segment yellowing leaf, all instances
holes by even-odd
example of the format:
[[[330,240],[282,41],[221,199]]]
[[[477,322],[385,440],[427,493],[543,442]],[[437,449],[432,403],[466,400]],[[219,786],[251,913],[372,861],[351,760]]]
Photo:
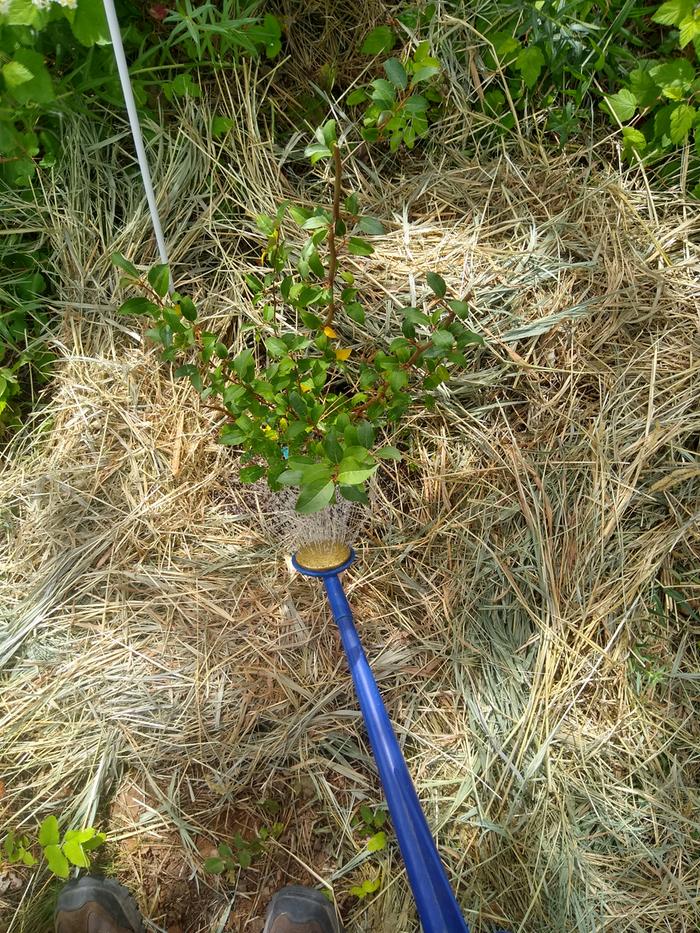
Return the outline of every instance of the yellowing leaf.
[[[310,391],[313,387],[313,382],[309,381],[301,382],[300,385],[301,391],[305,393]]]
[[[337,338],[337,334],[333,328],[327,325],[323,328],[323,332],[327,337],[332,338]]]
[[[352,352],[352,348],[346,348],[340,349],[340,348],[335,350],[335,355],[336,359],[340,361],[344,361],[348,359]]]

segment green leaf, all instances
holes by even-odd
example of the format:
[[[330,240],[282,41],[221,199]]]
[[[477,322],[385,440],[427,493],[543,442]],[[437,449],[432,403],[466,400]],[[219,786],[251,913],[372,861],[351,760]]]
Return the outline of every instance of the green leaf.
[[[425,113],[429,107],[429,103],[427,99],[421,95],[412,95],[407,101],[404,108],[406,112],[414,116],[416,115]]]
[[[265,346],[271,357],[280,357],[287,354],[290,351],[287,345],[282,339],[275,337],[270,337],[265,340]]]
[[[89,858],[83,850],[81,843],[77,839],[68,839],[64,841],[61,848],[67,859],[74,865],[78,867],[89,868],[90,864]]]
[[[368,100],[368,96],[367,91],[360,87],[361,88],[356,88],[349,93],[346,99],[346,104],[349,106],[355,106]]]
[[[214,874],[222,874],[226,868],[226,862],[221,857],[212,857],[205,860],[204,867],[206,872]]]
[[[485,346],[485,341],[481,335],[470,330],[465,330],[461,332],[458,338],[458,344],[460,348],[469,344],[476,344],[481,346]]]
[[[357,440],[362,447],[366,449],[371,447],[374,442],[375,433],[371,424],[367,421],[363,420],[356,425]],[[365,453],[365,458],[368,458]]]
[[[354,216],[358,215],[360,208],[359,200],[356,193],[351,193],[346,199],[344,205],[346,212]]]
[[[432,334],[431,341],[436,348],[441,349],[448,349],[452,347],[454,343],[454,337],[451,332],[443,329],[439,329]]]
[[[322,128],[322,139],[326,146],[332,151],[332,147],[336,140],[336,120],[330,120],[325,123]]]
[[[246,848],[241,848],[238,853],[238,860],[241,868],[245,869],[249,868],[252,862],[252,856],[250,850]]]
[[[239,480],[243,483],[252,483],[258,480],[266,473],[266,467],[255,465],[242,468],[239,472]]]
[[[235,357],[233,364],[233,368],[238,375],[243,381],[247,381],[252,377],[255,367],[253,354],[250,349],[245,349]]]
[[[59,846],[55,844],[50,844],[43,849],[46,860],[50,871],[55,875],[62,878],[68,878],[70,869],[69,862]]]
[[[652,77],[647,63],[642,63],[639,67],[630,72],[629,79],[629,83],[630,89],[635,97],[639,107],[643,110],[653,106],[657,101],[661,93],[660,88]]]
[[[29,851],[25,849],[20,853],[20,859],[25,866],[30,867],[35,865],[37,860]]]
[[[49,103],[54,100],[54,92],[52,79],[44,63],[44,56],[38,52],[25,48],[18,48],[13,54],[13,63],[16,72],[20,68],[31,74],[31,78],[23,81],[13,87],[7,87],[14,99],[20,103],[28,103],[32,102],[44,104]]]
[[[330,503],[333,497],[335,488],[333,483],[329,481],[327,482],[320,481],[302,487],[298,498],[295,504],[295,509],[302,514],[309,514],[320,510]]]
[[[637,101],[635,95],[628,89],[623,88],[615,94],[605,97],[605,102],[604,106],[608,113],[621,123],[628,121],[634,116],[637,108]]]
[[[512,35],[511,31],[503,30],[490,35],[490,40],[497,57],[503,64],[513,60],[515,54],[521,47],[520,41]]]
[[[3,25],[13,26],[22,25],[26,25],[31,26],[36,24],[43,11],[30,0],[11,0],[4,6],[3,11],[0,15]]]
[[[313,143],[306,147],[304,152],[305,156],[309,158],[312,165],[316,164],[321,158],[330,158],[332,154],[330,150],[326,145],[319,143]]]
[[[371,826],[374,818],[374,814],[372,810],[369,806],[365,804],[360,807],[360,816],[362,820],[367,826]]]
[[[111,263],[115,266],[121,269],[129,275],[135,278],[139,278],[139,273],[136,267],[121,254],[118,252],[113,252],[111,255]]]
[[[139,296],[127,300],[119,307],[118,312],[125,315],[141,315],[145,314],[157,318],[159,310],[158,306],[148,299],[143,296]]]
[[[412,85],[415,85],[431,78],[440,73],[441,69],[439,65],[422,65],[413,72],[412,79]]]
[[[377,852],[383,850],[386,846],[386,832],[380,831],[370,838],[367,843],[367,852]]]
[[[306,230],[311,230],[323,228],[328,226],[330,222],[329,218],[323,215],[310,216],[302,225],[302,228]]]
[[[351,446],[346,447],[345,453],[345,457],[354,459],[360,463],[365,467],[371,467],[374,463],[374,458],[367,448],[355,442],[360,439],[357,437],[358,431],[356,426],[350,425],[345,430],[344,434],[346,442]]]
[[[413,55],[413,58],[416,63],[427,64],[438,64],[437,59],[433,58],[430,53],[430,44],[426,39],[417,46]]]
[[[429,272],[426,277],[427,284],[433,292],[438,298],[442,298],[446,295],[447,287],[445,280],[438,274],[433,272]]]
[[[405,90],[408,84],[408,76],[400,60],[396,58],[391,58],[384,62],[383,66],[387,77],[394,87],[400,90]]]
[[[365,234],[374,236],[383,235],[385,231],[382,223],[377,218],[366,216],[360,218],[358,222],[358,228]]]
[[[663,3],[651,17],[654,22],[664,25],[679,25],[682,20],[693,13],[694,0],[668,0],[668,2]]]
[[[3,842],[3,849],[8,860],[12,861],[14,860],[17,848],[16,843],[16,836],[14,831],[9,830]]]
[[[392,446],[386,446],[381,448],[375,452],[375,456],[381,459],[388,459],[398,461],[402,460],[402,454],[398,449]]]
[[[452,299],[447,302],[450,308],[458,318],[464,318],[468,316],[470,310],[468,302]]]
[[[686,18],[680,23],[679,34],[679,44],[681,48],[685,48],[689,43],[700,36],[700,19],[695,16],[690,16]]]
[[[259,231],[267,236],[271,236],[275,231],[275,222],[269,215],[261,214],[256,216],[255,222]]]
[[[26,66],[16,61],[10,61],[2,67],[2,72],[7,88],[10,90],[32,80],[35,75]]]
[[[515,67],[521,74],[526,85],[529,89],[533,88],[539,77],[541,70],[545,63],[545,57],[542,51],[537,45],[525,47],[519,52],[515,62]]]
[[[365,482],[377,469],[377,465],[368,466],[358,461],[351,457],[345,456],[340,464],[337,478],[339,485],[359,485]]]
[[[369,498],[365,490],[360,486],[349,486],[341,485],[337,488],[341,496],[348,501],[357,502],[364,504],[369,504]]]
[[[231,424],[227,424],[222,427],[219,437],[219,441],[222,445],[233,446],[237,446],[246,439],[246,434],[239,428]]]
[[[660,86],[663,95],[672,100],[680,100],[684,98],[691,87],[695,77],[695,70],[689,61],[683,57],[665,62],[650,69],[650,74],[656,83]]]
[[[390,82],[384,79],[379,78],[371,82],[372,92],[371,97],[378,105],[389,112],[388,116],[391,116],[391,109],[396,98],[396,90]]]
[[[374,824],[377,829],[381,828],[386,822],[387,814],[385,810],[380,809],[375,812],[374,819]]]
[[[64,842],[69,841],[77,841],[81,846],[93,839],[96,832],[93,827],[88,827],[80,830],[70,830],[65,833],[64,838]]]
[[[647,146],[647,141],[643,133],[635,128],[628,126],[622,127],[623,143],[623,156],[629,160],[634,152],[641,154]]]
[[[282,27],[279,19],[275,16],[271,14],[266,14],[263,20],[262,24],[250,26],[247,31],[247,35],[256,45],[260,45],[264,47],[267,59],[272,59],[278,55],[281,49],[281,43]],[[231,24],[235,30],[234,20]]]
[[[151,268],[148,272],[147,278],[149,283],[161,299],[167,294],[170,281],[170,276],[168,266],[163,264],[159,264]]]
[[[343,456],[343,448],[338,440],[337,432],[333,429],[330,430],[324,440],[324,449],[330,461],[334,463],[339,463]]]
[[[303,475],[301,469],[289,469],[283,471],[277,478],[277,482],[282,486],[297,486],[301,483]]]
[[[95,832],[92,838],[83,842],[82,844],[84,851],[92,851],[98,848],[106,841],[106,834],[101,832]]]
[[[48,815],[42,822],[40,826],[38,839],[39,843],[42,847],[53,845],[58,845],[60,840],[59,825],[56,815]]]
[[[368,55],[376,55],[389,52],[394,48],[396,41],[396,37],[394,33],[388,26],[383,25],[374,28],[366,37],[361,48],[362,53]]]
[[[329,482],[331,478],[332,463],[325,461],[316,463],[300,463],[300,467],[302,475],[300,485],[305,486]],[[298,464],[292,461],[292,465],[297,466]]]
[[[234,122],[232,119],[219,115],[215,115],[212,120],[211,129],[212,138],[219,139],[225,136],[234,127]]]
[[[178,97],[187,97],[198,98],[202,96],[202,90],[189,73],[184,73],[176,76],[173,80],[162,85],[163,91],[167,99],[170,101]]]
[[[89,47],[96,44],[100,45],[109,44],[110,40],[109,30],[102,0],[79,0],[71,24],[71,28],[76,39],[85,46]]]
[[[379,877],[373,880],[367,880],[363,881],[362,885],[362,889],[365,894],[370,894],[376,892],[379,888],[381,884],[381,878]]]
[[[395,370],[389,371],[386,378],[389,385],[394,392],[400,392],[408,385],[408,374],[402,369],[397,369]]]
[[[365,321],[365,312],[361,305],[357,302],[352,302],[345,306],[345,312],[352,320],[359,324],[363,324]]]
[[[685,142],[689,132],[693,125],[698,111],[693,107],[687,104],[681,103],[674,108],[670,115],[670,138],[673,143],[677,144]]]
[[[187,321],[194,322],[197,318],[197,310],[195,304],[189,297],[186,296],[181,298],[179,303],[182,315]]]
[[[360,256],[371,256],[374,252],[374,247],[367,241],[361,238],[351,236],[348,241],[348,250],[351,255]]]

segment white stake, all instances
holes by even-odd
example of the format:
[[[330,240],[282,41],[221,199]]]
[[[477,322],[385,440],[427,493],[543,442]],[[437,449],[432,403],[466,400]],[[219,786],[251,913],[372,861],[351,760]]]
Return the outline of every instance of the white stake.
[[[140,169],[161,262],[168,265],[168,257],[153,188],[132,88],[119,25],[113,0],[102,0],[107,19],[124,98]]]

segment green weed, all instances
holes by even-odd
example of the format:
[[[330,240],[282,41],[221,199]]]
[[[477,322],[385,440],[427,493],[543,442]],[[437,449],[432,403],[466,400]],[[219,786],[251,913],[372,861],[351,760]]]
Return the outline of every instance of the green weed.
[[[2,849],[5,861],[10,864],[19,863],[29,867],[35,866],[38,861],[32,850],[39,847],[49,870],[56,876],[64,879],[68,878],[71,866],[89,869],[91,854],[106,841],[106,835],[90,827],[78,830],[68,830],[61,836],[57,817],[51,814],[40,824],[37,841],[31,840],[27,834],[18,834],[13,831],[8,832],[3,842]]]

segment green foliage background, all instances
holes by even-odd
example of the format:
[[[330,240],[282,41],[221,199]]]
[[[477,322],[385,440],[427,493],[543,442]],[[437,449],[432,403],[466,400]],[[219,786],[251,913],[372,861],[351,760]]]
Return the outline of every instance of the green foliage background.
[[[343,101],[360,125],[365,144],[379,144],[393,151],[431,145],[430,127],[450,105],[444,94],[444,67],[471,75],[474,113],[481,113],[479,151],[488,154],[524,134],[549,147],[576,146],[593,138],[606,141],[612,160],[617,150],[627,162],[644,166],[655,185],[677,185],[683,156],[685,190],[700,196],[699,72],[700,6],[692,0],[671,0],[647,7],[636,0],[539,0],[526,4],[502,0],[445,3],[452,20],[469,23],[469,42],[458,43],[440,18],[435,3],[387,4],[385,19],[366,35],[355,36],[354,56],[369,64],[370,81],[350,84],[335,62],[319,63],[330,93]],[[101,0],[1,0],[0,11],[0,187],[32,202],[51,189],[53,168],[61,161],[64,120],[77,113],[99,121],[106,138],[123,114],[123,102]],[[277,4],[239,0],[142,4],[120,0],[118,10],[136,98],[143,114],[166,121],[179,99],[213,93],[215,75],[253,57],[269,68],[288,55],[285,18]],[[16,427],[51,374],[52,357],[46,340],[51,328],[51,276],[38,234],[9,230],[0,242],[0,427]],[[322,121],[328,108],[312,88],[296,118],[301,131]],[[230,121],[220,116],[211,127],[214,139],[226,134]],[[290,129],[279,126],[281,144]],[[311,160],[322,156],[322,142]]]

